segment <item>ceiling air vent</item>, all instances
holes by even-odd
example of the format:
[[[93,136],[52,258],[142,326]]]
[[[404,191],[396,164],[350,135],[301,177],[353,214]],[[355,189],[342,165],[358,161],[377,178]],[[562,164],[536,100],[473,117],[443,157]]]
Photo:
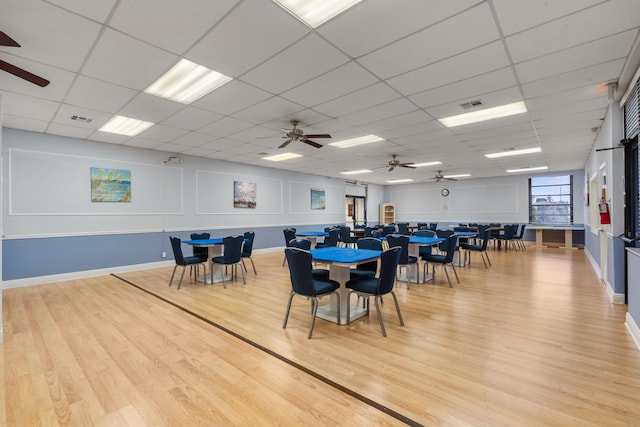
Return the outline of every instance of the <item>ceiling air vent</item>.
[[[92,119],[76,115],[72,115],[74,116],[71,116],[71,120],[79,121],[87,123],[91,123],[92,121]]]
[[[463,109],[467,109],[474,108],[480,106],[482,106],[482,101],[480,100],[473,100],[475,101],[471,101],[461,104],[460,104]]]

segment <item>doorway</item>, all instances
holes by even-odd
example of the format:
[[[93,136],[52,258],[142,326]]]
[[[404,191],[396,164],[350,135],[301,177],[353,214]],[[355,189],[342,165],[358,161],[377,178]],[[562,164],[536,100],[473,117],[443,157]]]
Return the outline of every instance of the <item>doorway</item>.
[[[367,221],[366,202],[366,197],[362,196],[347,195],[345,198],[345,224],[351,228],[355,228],[355,226],[365,226]]]

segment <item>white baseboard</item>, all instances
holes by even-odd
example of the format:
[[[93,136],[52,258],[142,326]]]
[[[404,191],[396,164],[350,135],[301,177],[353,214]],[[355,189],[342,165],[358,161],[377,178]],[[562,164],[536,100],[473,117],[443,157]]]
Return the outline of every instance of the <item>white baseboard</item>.
[[[131,265],[109,268],[83,271],[44,276],[40,276],[21,279],[2,281],[2,289],[7,289],[41,284],[86,278],[112,274],[166,267],[176,265],[173,260],[159,262]]]
[[[588,250],[585,250],[585,254],[586,254],[591,264],[595,271],[597,276],[600,277],[601,273],[600,267],[599,266],[595,261]]]
[[[53,275],[32,277],[21,279],[2,281],[2,289],[6,289],[29,286],[48,283],[86,278],[112,274],[130,272],[170,266],[175,266],[174,260],[167,260],[158,262],[121,266],[109,268],[83,271]],[[256,254],[283,251],[285,247],[274,247],[252,251]]]
[[[610,299],[611,303],[616,304],[625,304],[625,296],[624,294],[616,293],[615,292],[612,285],[606,280],[604,280],[604,285],[605,283],[607,293]]]
[[[640,350],[640,329],[628,311],[626,314],[626,318],[625,325],[635,342],[635,343],[639,350]]]

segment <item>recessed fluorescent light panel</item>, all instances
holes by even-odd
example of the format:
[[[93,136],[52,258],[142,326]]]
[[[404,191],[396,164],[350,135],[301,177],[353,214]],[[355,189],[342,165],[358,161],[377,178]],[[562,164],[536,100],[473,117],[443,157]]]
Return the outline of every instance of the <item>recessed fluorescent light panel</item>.
[[[507,170],[506,172],[510,173],[527,172],[532,171],[536,171],[547,170],[548,168],[547,166],[544,166],[540,167],[532,167],[516,169]]]
[[[411,164],[411,166],[415,167],[419,167],[430,166],[439,165],[443,163],[439,161],[432,161],[432,162],[414,163]]]
[[[442,124],[448,127],[453,127],[489,120],[524,113],[527,111],[526,107],[523,101],[485,109],[439,119]]]
[[[398,179],[396,180],[388,180],[387,183],[397,183],[412,182],[415,180],[411,179]]]
[[[263,160],[276,161],[282,161],[300,157],[302,157],[302,155],[294,153],[288,152],[276,155],[264,157],[262,158]]]
[[[332,146],[341,148],[345,148],[376,142],[384,140],[385,139],[372,134],[364,136],[345,140],[333,142],[328,144]]]
[[[446,175],[442,177],[444,178],[458,178],[471,177],[471,174],[457,174],[455,175]]]
[[[351,175],[367,173],[371,173],[373,171],[369,170],[356,170],[352,171],[345,171],[340,173],[346,175]]]
[[[510,156],[529,154],[534,153],[541,152],[541,147],[536,147],[534,148],[523,149],[517,150],[508,150],[500,152],[495,153],[485,154],[485,157],[490,158],[496,158]]]
[[[206,94],[232,80],[232,78],[187,60],[182,59],[166,73],[146,89],[145,93],[157,96],[181,103],[185,104],[189,104]]]
[[[113,117],[99,129],[100,131],[130,136],[134,136],[154,125],[154,123],[135,119],[117,115]]]
[[[292,14],[313,28],[317,27],[348,9],[362,0],[274,0]]]

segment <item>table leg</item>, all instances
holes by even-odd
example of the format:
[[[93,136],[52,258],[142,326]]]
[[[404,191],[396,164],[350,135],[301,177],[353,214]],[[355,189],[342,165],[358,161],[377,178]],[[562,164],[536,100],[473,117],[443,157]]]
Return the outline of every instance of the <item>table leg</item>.
[[[338,305],[336,296],[331,295],[329,304],[326,304],[318,308],[317,317],[336,323],[337,323],[337,311],[340,310],[340,324],[348,324],[346,304],[350,304],[349,295],[349,289],[345,286],[350,277],[349,266],[345,266],[332,264],[330,267],[330,279],[339,282],[341,286],[338,291],[340,295],[340,307]],[[351,305],[350,310],[350,315],[352,321],[366,315],[366,310],[360,306]]]
[[[541,229],[536,229],[536,247],[540,248],[543,247],[543,230]]]

